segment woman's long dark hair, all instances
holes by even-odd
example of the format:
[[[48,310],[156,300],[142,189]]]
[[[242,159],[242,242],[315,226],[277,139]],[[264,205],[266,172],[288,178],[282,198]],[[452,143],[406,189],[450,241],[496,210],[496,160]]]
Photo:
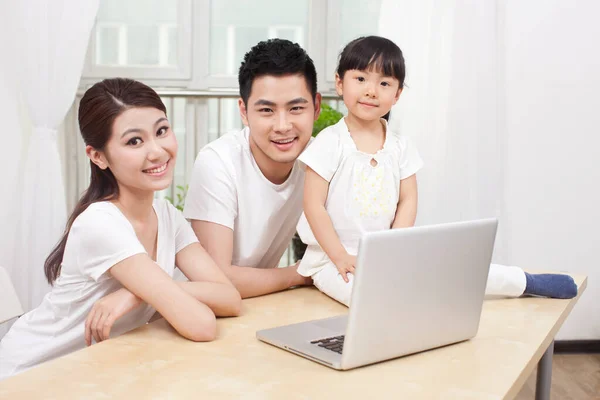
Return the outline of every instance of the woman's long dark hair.
[[[104,150],[105,146],[112,134],[112,127],[115,120],[122,112],[133,107],[149,107],[158,109],[166,113],[166,108],[157,93],[149,87],[137,81],[121,78],[111,78],[97,83],[86,91],[79,105],[78,122],[84,143],[98,150]],[[53,284],[60,274],[62,261],[68,236],[74,220],[94,202],[117,199],[119,192],[117,181],[109,168],[103,170],[90,161],[91,173],[90,185],[79,200],[67,222],[64,234],[59,242],[46,259],[44,267],[46,277],[49,283]]]

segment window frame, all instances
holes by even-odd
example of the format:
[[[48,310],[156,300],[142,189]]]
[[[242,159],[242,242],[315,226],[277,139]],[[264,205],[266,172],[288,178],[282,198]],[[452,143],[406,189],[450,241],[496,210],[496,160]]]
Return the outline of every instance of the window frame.
[[[93,29],[83,70],[80,88],[85,88],[103,78],[111,76],[120,76],[139,80],[153,87],[223,92],[238,91],[237,75],[210,74],[209,60],[206,56],[210,49],[210,5],[212,0],[178,0],[179,13],[178,44],[178,64],[175,68],[153,67],[123,66],[118,67],[95,65],[93,63],[96,46],[96,25]],[[323,93],[335,93],[334,75],[339,43],[339,16],[337,11],[342,4],[342,0],[309,0],[309,13],[307,39],[304,47],[313,60],[317,71],[319,91]]]
[[[178,8],[177,37],[178,37],[177,60],[177,65],[172,67],[144,66],[139,65],[131,66],[117,66],[101,65],[95,64],[95,59],[97,48],[97,33],[98,23],[94,25],[90,39],[84,63],[82,74],[82,82],[84,86],[103,78],[114,76],[125,77],[139,80],[149,82],[157,80],[167,84],[163,86],[185,87],[185,82],[190,80],[192,68],[190,50],[193,44],[192,37],[192,30],[193,22],[191,13],[189,12],[192,8],[192,0],[177,0]]]

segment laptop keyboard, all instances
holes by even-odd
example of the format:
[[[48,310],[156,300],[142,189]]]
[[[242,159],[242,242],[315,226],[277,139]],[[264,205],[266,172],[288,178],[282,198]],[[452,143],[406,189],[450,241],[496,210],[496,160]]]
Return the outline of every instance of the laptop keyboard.
[[[332,337],[311,341],[311,343],[323,348],[330,350],[337,353],[342,354],[343,347],[345,335],[338,336]]]

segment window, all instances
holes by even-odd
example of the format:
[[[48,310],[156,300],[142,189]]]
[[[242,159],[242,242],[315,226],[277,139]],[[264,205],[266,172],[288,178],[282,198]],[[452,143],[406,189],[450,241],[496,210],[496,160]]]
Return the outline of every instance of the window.
[[[308,39],[309,0],[289,2],[266,0],[215,0],[210,1],[209,44],[209,75],[227,75],[235,78],[241,61],[245,53],[254,45],[260,41],[269,38],[284,38],[298,43],[304,47]]]
[[[105,77],[124,76],[139,79],[152,86],[194,90],[237,91],[237,71],[245,53],[259,41],[275,37],[288,39],[298,43],[307,50],[315,62],[319,78],[319,88],[321,92],[333,91],[334,73],[338,55],[343,45],[357,36],[377,33],[381,0],[298,0],[293,2],[274,0],[101,0],[96,26],[92,35],[83,77],[84,85]]]
[[[368,1],[360,0],[329,0],[328,4],[327,35],[327,49],[325,55],[326,69],[324,81],[331,84],[334,82],[335,70],[337,66],[337,57],[345,44],[358,37],[368,35],[374,35],[378,34],[379,17],[381,5],[381,0],[372,0]]]
[[[146,80],[156,79],[189,80],[191,76],[190,50],[191,46],[191,16],[189,12],[192,0],[101,0],[98,12],[95,28],[91,36],[85,68],[83,74],[84,78],[102,78],[112,76],[123,76]]]

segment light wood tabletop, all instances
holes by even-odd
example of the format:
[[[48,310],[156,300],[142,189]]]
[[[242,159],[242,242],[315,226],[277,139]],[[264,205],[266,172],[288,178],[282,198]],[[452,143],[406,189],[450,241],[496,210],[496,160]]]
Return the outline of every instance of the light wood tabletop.
[[[129,398],[181,399],[190,398],[221,399],[343,399],[366,398],[439,399],[510,399],[514,397],[533,370],[578,299],[564,300],[532,298],[485,300],[478,334],[472,340],[348,371],[336,371],[257,340],[254,332],[261,329],[347,313],[347,309],[313,288],[301,288],[243,301],[243,316],[235,318],[220,319],[218,340],[208,343],[196,343],[183,339],[162,319],[121,336],[92,346],[39,366],[0,383],[0,399],[36,398],[53,399],[81,398],[90,399]],[[573,276],[579,287],[580,297],[588,280],[583,276]]]

